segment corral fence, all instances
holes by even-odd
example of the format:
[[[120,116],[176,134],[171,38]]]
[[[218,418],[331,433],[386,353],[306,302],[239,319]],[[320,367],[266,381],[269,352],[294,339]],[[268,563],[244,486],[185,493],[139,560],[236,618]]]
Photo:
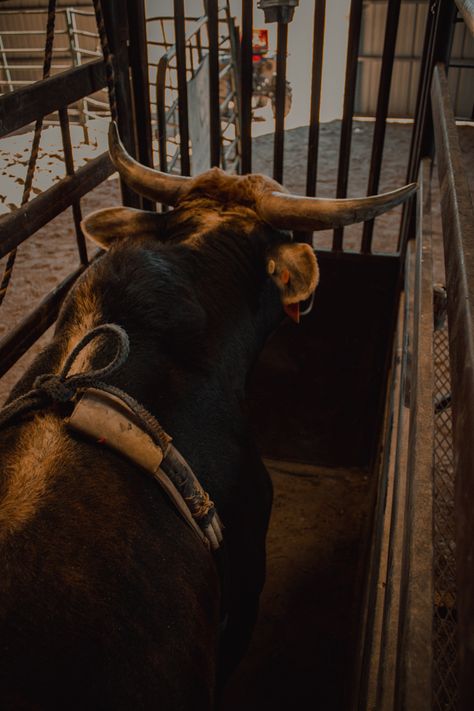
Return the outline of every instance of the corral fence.
[[[362,378],[367,406],[362,414],[357,399],[348,397],[349,385],[332,394],[358,413],[363,437],[351,433],[342,420],[334,437],[332,455],[343,441],[354,463],[367,465],[373,477],[373,505],[361,593],[359,640],[355,653],[350,706],[359,709],[474,709],[474,516],[474,243],[474,215],[460,150],[446,76],[455,26],[462,20],[471,34],[474,30],[474,8],[470,0],[434,0],[427,11],[407,179],[420,181],[418,200],[403,209],[397,250],[389,254],[373,254],[374,222],[365,223],[359,251],[345,251],[344,228],[334,230],[331,249],[318,251],[322,272],[359,285],[346,297],[356,301],[369,285],[377,283],[378,312],[371,320],[373,339],[354,338],[358,367],[350,378]],[[227,5],[208,0],[205,18],[186,20],[184,0],[175,0],[172,20],[175,40],[156,65],[155,103],[151,105],[144,2],[101,0],[114,61],[119,129],[127,150],[144,164],[154,165],[153,146],[160,167],[191,171],[192,149],[189,132],[189,84],[206,61],[209,165],[233,166],[243,173],[252,171],[252,54],[253,2],[242,0],[239,30],[235,29]],[[4,374],[51,325],[68,290],[90,261],[80,227],[82,197],[114,172],[106,152],[76,171],[70,142],[68,108],[106,88],[105,66],[100,58],[0,96],[0,137],[19,131],[41,117],[57,113],[62,132],[67,177],[0,220],[0,257],[4,257],[66,208],[72,208],[78,248],[78,267],[6,335],[0,344],[0,374]],[[378,192],[401,2],[389,0],[387,6],[367,193]],[[336,197],[347,196],[359,60],[363,0],[351,0],[343,112],[339,148]],[[317,192],[325,0],[315,0],[306,190],[310,196]],[[281,19],[278,23],[277,68],[273,176],[284,183],[285,97],[288,24]],[[447,289],[433,289],[430,214],[430,179],[435,152],[440,186]],[[219,62],[220,24],[226,25],[226,43],[236,43],[234,58],[226,67]],[[157,209],[122,185],[123,202],[129,206]],[[361,301],[354,332],[372,315],[373,301]],[[327,298],[329,318],[337,304],[333,295]],[[231,123],[232,135],[225,141],[223,125]],[[280,10],[298,3],[267,3]],[[322,297],[318,318],[324,324],[324,302]],[[231,75],[224,95],[221,78]],[[176,148],[171,154],[167,141],[174,137]],[[332,371],[333,383],[345,375]],[[305,234],[298,237],[311,242],[314,236]]]
[[[47,9],[41,8],[3,9],[0,5],[0,94],[26,86],[42,78],[44,47],[40,47],[43,37],[47,19]],[[67,6],[57,8],[55,33],[56,41],[53,45],[52,75],[102,56],[93,10],[87,7]],[[86,143],[88,140],[88,120],[108,116],[109,108],[106,93],[100,92],[96,95],[85,97],[69,107],[68,111],[70,120],[80,124],[83,128]],[[55,116],[45,119],[45,124],[58,124]]]

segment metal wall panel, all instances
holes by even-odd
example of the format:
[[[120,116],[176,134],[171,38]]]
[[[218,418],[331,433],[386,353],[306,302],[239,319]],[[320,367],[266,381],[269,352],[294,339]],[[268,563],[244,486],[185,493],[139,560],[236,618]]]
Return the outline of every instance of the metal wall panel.
[[[401,7],[399,29],[398,33],[389,107],[389,117],[394,118],[412,118],[415,110],[417,88],[419,79],[419,70],[427,13],[429,5],[428,0],[405,0]],[[358,116],[371,116],[375,114],[381,63],[382,47],[387,11],[387,0],[367,0],[364,4],[359,61],[359,72],[355,111]],[[450,90],[453,96],[456,116],[462,118],[472,118],[474,95],[474,69],[451,67],[449,74]],[[453,41],[452,62],[455,64],[461,61],[474,63],[474,40],[463,23],[457,23]]]

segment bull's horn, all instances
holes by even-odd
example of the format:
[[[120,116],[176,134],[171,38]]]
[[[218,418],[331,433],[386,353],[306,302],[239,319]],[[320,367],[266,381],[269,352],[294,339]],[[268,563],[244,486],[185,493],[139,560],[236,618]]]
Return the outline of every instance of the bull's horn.
[[[139,194],[152,200],[169,205],[174,206],[178,201],[185,188],[187,188],[191,178],[168,174],[143,165],[138,162],[128,154],[120,139],[118,128],[115,122],[111,122],[109,129],[109,151],[111,159],[125,183],[133,190]]]
[[[394,191],[369,197],[349,199],[329,199],[297,196],[274,191],[262,194],[257,200],[256,209],[260,217],[265,221],[278,229],[301,230],[309,230],[313,231],[341,227],[347,225],[372,219],[408,199],[417,189],[417,183],[412,183]]]

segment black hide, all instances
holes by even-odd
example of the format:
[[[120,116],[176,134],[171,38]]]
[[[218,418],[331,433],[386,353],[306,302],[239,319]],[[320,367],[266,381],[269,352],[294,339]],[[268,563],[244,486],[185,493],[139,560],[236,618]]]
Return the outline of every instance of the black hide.
[[[221,640],[221,579],[213,558],[177,514],[152,478],[113,452],[67,431],[58,407],[27,417],[0,432],[2,472],[0,483],[0,624],[0,709],[111,709],[211,709],[215,703],[217,679],[231,668],[246,648],[256,614],[265,571],[265,538],[272,497],[270,480],[254,445],[241,407],[246,377],[266,339],[282,317],[280,299],[264,268],[268,247],[288,240],[288,236],[259,224],[241,226],[238,220],[204,234],[190,212],[176,210],[163,217],[163,230],[156,238],[128,238],[117,243],[84,274],[64,303],[52,341],[15,388],[12,398],[28,390],[39,373],[58,372],[71,348],[92,326],[109,322],[121,325],[130,336],[131,352],[126,364],[109,380],[137,399],[158,418],[215,502],[224,526],[227,560],[226,631]],[[81,365],[87,370],[105,364],[112,356],[110,345],[101,340]]]

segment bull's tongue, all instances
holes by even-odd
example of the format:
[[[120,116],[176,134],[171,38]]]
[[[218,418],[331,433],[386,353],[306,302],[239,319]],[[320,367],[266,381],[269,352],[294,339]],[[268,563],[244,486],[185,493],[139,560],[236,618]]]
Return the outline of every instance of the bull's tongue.
[[[300,319],[300,306],[299,302],[295,302],[297,303],[285,304],[283,305],[286,313],[291,319],[297,323],[299,323]]]

